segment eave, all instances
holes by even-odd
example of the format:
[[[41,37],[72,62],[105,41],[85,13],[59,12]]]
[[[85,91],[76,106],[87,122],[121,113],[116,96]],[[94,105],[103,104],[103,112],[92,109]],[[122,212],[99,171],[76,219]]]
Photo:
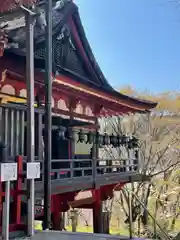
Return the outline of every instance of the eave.
[[[114,91],[106,90],[99,87],[91,84],[87,84],[87,81],[82,82],[82,78],[80,83],[76,77],[70,72],[68,76],[64,73],[65,74],[53,76],[54,79],[53,84],[53,88],[58,94],[65,93],[63,94],[76,99],[81,99],[82,101],[86,101],[90,99],[96,105],[100,107],[104,115],[118,115],[131,112],[145,112],[155,107],[156,103],[147,102],[137,99],[132,98]],[[24,71],[17,73],[19,74],[14,73],[13,64],[10,62],[14,62],[13,61],[12,57],[9,62],[9,69],[8,66],[8,59],[10,56],[5,55],[4,58],[5,62],[3,64],[3,59],[1,59],[2,65],[7,66],[7,70],[6,74],[9,74],[12,79],[17,79],[17,78],[21,81],[25,81],[25,73]],[[36,84],[40,84],[42,88],[44,85],[43,78],[44,80],[44,73],[36,72],[35,80],[36,79]],[[25,69],[25,63],[23,67],[20,63],[22,70]],[[17,62],[21,63],[24,61],[19,61]],[[18,65],[17,68],[18,70]]]
[[[146,102],[142,100],[132,98],[114,91],[115,92],[97,90],[94,88],[87,87],[87,85],[78,83],[71,79],[64,76],[56,76],[53,82],[60,86],[60,90],[63,87],[72,91],[75,91],[77,96],[80,96],[84,94],[89,95],[90,98],[97,101],[97,103],[101,104],[109,110],[113,109],[111,110],[117,111],[117,113],[124,113],[123,108],[126,108],[126,112],[145,112],[152,109],[152,108],[156,107],[156,103],[148,102],[149,101]]]

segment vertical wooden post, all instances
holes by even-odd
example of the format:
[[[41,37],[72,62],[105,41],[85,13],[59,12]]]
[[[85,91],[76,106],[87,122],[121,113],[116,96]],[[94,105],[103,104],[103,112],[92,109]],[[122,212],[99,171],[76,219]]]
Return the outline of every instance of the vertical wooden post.
[[[41,161],[43,160],[43,151],[44,153],[43,144],[43,132],[42,117],[43,117],[42,113],[38,112],[35,115],[35,128],[36,126],[35,131],[35,156],[38,156],[38,160]]]
[[[52,214],[52,229],[54,230],[58,230],[56,231],[60,230],[58,231],[62,230],[60,224],[61,219],[61,215],[59,211],[54,211]]]
[[[52,199],[53,201],[53,207],[52,220],[53,230],[60,230],[61,232],[62,228],[61,227],[62,223],[61,225],[62,220],[61,205],[61,196],[59,193],[58,195],[54,195]]]
[[[9,239],[9,220],[10,204],[10,181],[6,181],[8,182],[5,182],[5,201],[3,205],[3,213],[2,230],[2,239],[7,240]]]
[[[35,152],[35,145],[34,140],[35,142],[34,132],[35,128],[34,119],[34,69],[34,21],[35,13],[30,11],[22,6],[21,7],[25,13],[26,31],[26,75],[27,97],[27,139],[26,139],[28,144],[27,151],[27,160],[30,164],[30,162],[34,162]],[[28,179],[28,204],[27,229],[29,237],[34,235],[34,208],[35,190],[35,186],[34,179],[30,179],[29,181]]]
[[[22,156],[18,156],[16,157],[18,172],[18,178],[15,186],[16,196],[14,197],[13,210],[12,209],[13,222],[16,224],[20,224],[21,222],[21,195],[19,193],[20,190],[22,190],[22,179],[23,163],[23,158]]]
[[[94,233],[102,233],[102,209],[101,194],[100,189],[95,189],[94,192],[94,196],[95,200],[93,204],[93,227]]]
[[[45,115],[44,142],[44,146],[45,151],[44,154],[44,215],[43,228],[44,230],[49,229],[49,227],[51,223],[51,178],[50,174],[51,170],[52,140],[52,102],[51,104],[52,98],[52,0],[48,0],[47,2],[46,0],[46,20],[47,24],[46,29],[46,36],[45,43],[46,49],[45,54],[46,52],[45,63],[45,83],[44,81],[45,87]]]
[[[93,204],[93,225],[94,233],[102,233],[102,208],[101,193],[100,186],[98,186],[96,181],[98,161],[99,155],[99,144],[97,141],[97,139],[95,139],[93,149],[94,149],[93,154],[94,154],[93,159],[94,157],[93,161],[95,161],[93,165],[94,165],[95,169],[94,168],[95,173],[94,180],[94,196],[95,200]],[[99,127],[98,124],[98,118],[96,118],[96,127],[97,125],[96,134],[97,132]],[[95,112],[95,113],[97,117],[98,112]],[[100,111],[101,108],[97,110],[100,112]]]
[[[58,211],[56,211],[52,213],[52,220],[53,230],[62,231],[63,230],[62,217],[62,213]]]

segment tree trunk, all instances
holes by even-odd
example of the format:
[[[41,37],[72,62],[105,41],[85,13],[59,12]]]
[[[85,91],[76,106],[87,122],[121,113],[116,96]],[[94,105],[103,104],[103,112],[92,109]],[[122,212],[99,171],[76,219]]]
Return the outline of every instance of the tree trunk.
[[[105,211],[107,212],[103,212],[102,215],[103,221],[102,219],[103,223],[103,233],[108,234],[109,234],[109,228],[110,220],[109,222],[110,218],[110,214],[109,211]]]
[[[143,209],[143,214],[141,220],[142,218],[142,222],[144,226],[144,228],[146,228],[148,224],[148,211],[145,209]],[[150,197],[151,184],[148,185],[147,193],[145,199],[144,204],[146,208],[148,207],[149,195]]]
[[[138,230],[137,231],[138,237],[140,237],[141,229],[141,220],[139,216],[138,221]]]

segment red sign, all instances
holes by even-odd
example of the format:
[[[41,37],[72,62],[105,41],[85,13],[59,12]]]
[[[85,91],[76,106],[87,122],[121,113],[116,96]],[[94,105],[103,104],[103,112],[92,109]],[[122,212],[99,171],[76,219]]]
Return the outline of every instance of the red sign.
[[[12,11],[18,8],[19,5],[30,5],[38,1],[36,0],[3,0],[3,1],[1,0],[0,3],[1,1],[0,6],[0,13],[4,13],[7,12]]]

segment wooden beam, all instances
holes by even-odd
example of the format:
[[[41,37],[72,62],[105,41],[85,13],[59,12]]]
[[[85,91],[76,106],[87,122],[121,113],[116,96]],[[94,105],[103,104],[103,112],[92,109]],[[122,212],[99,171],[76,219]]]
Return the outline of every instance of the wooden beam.
[[[11,95],[6,94],[4,93],[0,93],[0,98],[2,99],[3,103],[13,102],[14,103],[26,103],[26,99],[24,98],[19,97]]]
[[[92,205],[94,201],[94,198],[92,197],[87,197],[89,198],[85,198],[73,201],[72,202],[68,202],[69,206],[71,206],[73,208],[82,208],[82,206],[86,206],[87,209],[89,205],[89,208],[92,208]]]

